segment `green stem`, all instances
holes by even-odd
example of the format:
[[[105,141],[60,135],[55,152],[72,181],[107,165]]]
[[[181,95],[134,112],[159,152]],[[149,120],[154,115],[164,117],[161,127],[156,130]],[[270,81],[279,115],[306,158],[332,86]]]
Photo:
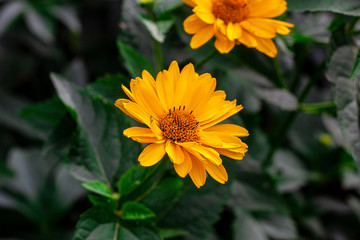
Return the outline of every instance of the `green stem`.
[[[161,43],[156,40],[157,39],[152,38],[153,40],[153,44],[155,52],[156,60],[156,68],[157,72],[159,72],[163,70],[164,66],[163,61],[163,57]],[[150,5],[146,7],[147,13],[149,18],[155,23],[156,21],[155,17],[152,10],[152,5]]]
[[[272,144],[269,151],[266,156],[265,159],[262,163],[262,169],[266,171],[272,163],[273,156],[278,147],[280,146],[287,132],[291,126],[296,117],[300,111],[300,108],[295,111],[289,112],[282,125],[281,125],[279,130],[271,142]],[[301,106],[302,102],[303,102],[313,86],[317,80],[318,80],[322,73],[324,68],[325,68],[325,63],[323,63],[317,70],[313,76],[310,79],[305,87],[299,95],[298,100],[299,106]]]
[[[197,70],[199,69],[212,58],[217,54],[217,50],[215,49],[207,55],[201,60],[196,64],[195,65],[195,69]]]
[[[304,112],[314,114],[321,113],[324,111],[330,111],[336,109],[336,104],[333,102],[321,102],[319,103],[315,103],[301,104],[300,106],[300,110]]]
[[[276,76],[277,76],[275,85],[278,87],[285,89],[287,89],[286,82],[285,84],[285,79],[282,73],[279,62],[278,57],[275,57],[273,60],[274,70],[275,68]]]

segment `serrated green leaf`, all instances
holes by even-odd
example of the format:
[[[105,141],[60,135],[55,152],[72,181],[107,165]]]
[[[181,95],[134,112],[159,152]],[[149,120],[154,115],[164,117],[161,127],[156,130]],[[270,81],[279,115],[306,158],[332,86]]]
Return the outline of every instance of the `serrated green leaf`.
[[[124,116],[113,104],[109,104],[98,98],[93,98],[84,91],[82,91],[75,86],[58,76],[59,75],[51,74],[52,79],[60,98],[67,107],[68,110],[78,122],[78,131],[73,135],[72,142],[68,158],[69,169],[75,177],[85,182],[94,181],[98,181],[106,183],[110,188],[112,182],[120,174],[133,165],[136,160],[133,156],[138,154],[139,149],[137,144],[130,141],[126,141],[122,133],[123,129],[129,125]]]
[[[125,195],[129,193],[139,186],[149,173],[148,168],[147,168],[140,166],[134,166],[122,175],[118,182],[118,190],[120,195]]]
[[[107,185],[101,182],[90,182],[86,183],[82,183],[83,187],[92,192],[96,193],[105,197],[111,198],[112,196],[111,190],[109,189]]]
[[[126,202],[122,207],[122,219],[129,220],[142,220],[150,218],[155,217],[155,214],[149,209],[144,205],[140,203],[134,202]]]
[[[287,1],[288,5],[288,9],[291,11],[297,11],[301,12],[306,11],[330,11],[338,13],[340,13],[348,15],[360,16],[360,2],[357,0],[349,0],[345,1],[341,0],[301,0],[303,1],[295,0],[289,0]]]
[[[118,40],[117,43],[120,52],[122,57],[123,57],[125,66],[130,74],[133,78],[137,77],[141,77],[142,71],[146,70],[151,73],[150,74],[154,75],[155,72],[151,63],[142,55],[136,51],[136,50],[122,42],[122,41]]]

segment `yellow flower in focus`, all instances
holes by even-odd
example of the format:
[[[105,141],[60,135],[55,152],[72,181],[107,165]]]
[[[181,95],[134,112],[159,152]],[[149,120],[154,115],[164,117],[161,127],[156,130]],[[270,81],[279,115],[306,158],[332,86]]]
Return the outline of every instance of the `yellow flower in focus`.
[[[293,27],[294,25],[286,22],[270,19],[279,16],[287,10],[287,4],[285,0],[182,0],[188,5],[192,7],[194,13],[185,20],[183,24],[185,31],[189,34],[194,34],[190,43],[191,48],[196,49],[208,42],[212,37],[216,36],[215,45],[216,49],[221,53],[227,53],[232,50],[235,44],[243,44],[250,48],[255,48],[259,51],[271,57],[275,57],[277,53],[276,47],[272,40],[277,34],[286,35],[290,33],[289,27]]]
[[[224,183],[229,179],[219,154],[235,159],[241,160],[247,151],[247,145],[241,141],[238,137],[248,136],[248,132],[245,128],[232,124],[217,124],[239,112],[243,107],[236,104],[236,100],[232,101],[225,100],[225,91],[215,91],[216,81],[209,73],[198,75],[195,71],[193,65],[189,64],[180,71],[178,65],[175,60],[167,70],[158,73],[156,80],[144,69],[141,78],[132,79],[130,83],[130,90],[124,86],[121,87],[130,99],[118,99],[114,104],[125,113],[148,127],[132,127],[125,130],[124,135],[140,143],[150,143],[139,156],[138,160],[142,166],[151,166],[159,162],[167,153],[178,175],[184,177],[189,174],[195,185],[200,188],[206,182],[206,172],[220,183]]]

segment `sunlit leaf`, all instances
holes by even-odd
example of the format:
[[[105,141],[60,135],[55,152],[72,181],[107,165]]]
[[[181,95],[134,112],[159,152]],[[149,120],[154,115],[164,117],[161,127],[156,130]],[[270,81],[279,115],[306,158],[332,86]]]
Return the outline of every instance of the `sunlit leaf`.
[[[155,217],[155,214],[149,209],[144,205],[140,203],[134,202],[127,202],[123,205],[122,210],[122,219],[129,220],[142,220],[150,218]]]

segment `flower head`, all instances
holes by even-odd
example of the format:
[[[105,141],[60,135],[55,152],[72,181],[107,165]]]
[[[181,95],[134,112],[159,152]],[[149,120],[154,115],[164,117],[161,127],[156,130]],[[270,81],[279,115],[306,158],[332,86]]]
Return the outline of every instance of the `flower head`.
[[[142,78],[131,79],[130,90],[124,86],[121,87],[130,99],[118,99],[114,104],[125,113],[148,127],[132,127],[125,130],[124,135],[141,143],[150,143],[139,156],[138,160],[142,166],[151,166],[159,162],[167,153],[179,176],[185,177],[188,173],[197,187],[204,185],[206,178],[206,172],[220,183],[225,183],[228,179],[227,173],[222,164],[221,154],[237,160],[242,159],[247,151],[247,145],[237,137],[248,136],[248,132],[245,128],[232,124],[217,124],[239,112],[243,107],[236,104],[236,100],[232,101],[225,100],[225,92],[219,90],[215,92],[216,80],[207,73],[200,75],[196,73],[192,64],[188,64],[180,71],[177,62],[173,61],[168,70],[160,71],[155,80],[147,71],[143,71]]]
[[[280,15],[285,12],[287,8],[287,4],[285,0],[182,0],[188,5],[192,7],[194,13],[185,20],[183,25],[186,32],[194,35],[191,40],[190,44],[191,48],[196,49],[203,45],[215,36],[215,47],[221,53],[227,53],[232,50],[235,44],[243,44],[251,48],[255,48],[260,51],[271,57],[275,57],[277,53],[277,49],[272,40],[277,34],[286,35],[290,33],[289,27],[293,27],[293,24],[277,20],[269,19]]]

